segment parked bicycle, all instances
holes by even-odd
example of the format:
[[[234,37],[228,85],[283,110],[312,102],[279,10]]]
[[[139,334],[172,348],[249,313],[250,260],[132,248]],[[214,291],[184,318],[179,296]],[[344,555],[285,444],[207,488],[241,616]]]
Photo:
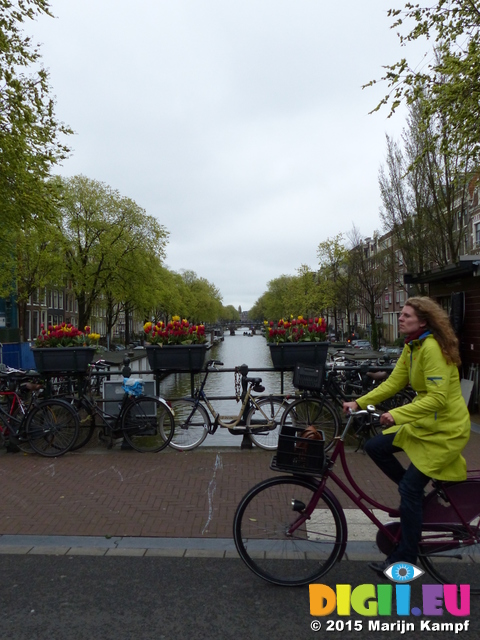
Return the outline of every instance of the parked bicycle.
[[[368,518],[379,529],[375,540],[381,552],[388,556],[399,542],[401,532],[398,520],[383,525],[371,509],[381,510],[394,519],[400,516],[398,509],[381,504],[370,497],[356,483],[348,467],[344,446],[345,438],[358,419],[379,420],[374,407],[369,406],[367,410],[351,413],[341,437],[336,438],[331,457],[324,456],[323,440],[305,438],[297,428],[282,429],[277,455],[273,459],[271,468],[291,475],[270,478],[256,485],[242,499],[236,511],[233,529],[234,540],[241,558],[256,575],[271,583],[289,586],[302,585],[315,582],[329,571],[344,555],[348,538],[348,531],[344,510],[328,485],[333,482]],[[439,582],[451,584],[470,583],[472,593],[480,594],[480,471],[469,471],[467,480],[460,482],[433,481],[431,490],[424,499],[423,524],[419,560],[430,575]],[[338,460],[348,483],[343,481],[334,470]]]
[[[205,386],[210,372],[217,371],[217,367],[224,365],[221,361],[211,360],[207,362],[205,375],[199,388],[195,390],[192,398],[184,398],[170,401],[175,417],[175,432],[169,446],[181,450],[190,450],[200,445],[208,435],[215,433],[219,427],[226,428],[234,435],[247,435],[256,446],[268,450],[276,450],[281,419],[288,404],[288,398],[276,396],[254,396],[251,392],[262,393],[266,389],[261,385],[262,379],[258,377],[248,377],[248,368],[245,364],[237,367],[235,373],[235,387],[237,401],[242,401],[238,413],[231,416],[222,416],[215,408],[205,392]]]
[[[27,453],[34,452],[47,457],[58,457],[69,451],[77,438],[79,426],[79,422],[76,412],[66,400],[55,398],[41,399],[39,395],[44,386],[34,381],[34,377],[25,371],[9,368],[0,373],[0,438],[8,449],[13,451],[17,447]]]
[[[92,391],[92,386],[88,384],[88,379],[79,385],[78,391],[79,395],[70,400],[77,412],[83,433],[81,438],[76,441],[74,448],[78,449],[86,444],[91,438],[98,424],[99,431],[99,439],[107,443],[108,448],[113,447],[114,441],[123,438],[126,447],[130,447],[139,452],[158,452],[166,448],[170,442],[174,432],[174,423],[173,412],[169,405],[163,398],[144,395],[143,381],[136,379],[124,378],[121,387],[123,392],[121,402],[115,403],[115,408],[109,412],[99,406],[97,398]],[[104,375],[109,375],[108,370]]]
[[[343,402],[352,400],[365,394],[375,385],[380,383],[389,376],[389,371],[378,370],[376,366],[368,364],[357,365],[346,365],[341,363],[328,368],[324,378],[323,371],[319,368],[318,375],[308,382],[297,382],[301,394],[286,410],[282,419],[282,426],[297,427],[302,431],[312,426],[323,432],[325,440],[325,451],[329,450],[334,446],[335,438],[339,436],[342,425],[342,414]],[[411,402],[413,395],[407,390],[403,390],[378,407],[381,411],[387,411],[396,406],[400,406]],[[363,437],[359,441],[359,448],[363,446],[367,434],[363,433]],[[381,425],[376,428],[377,432]]]

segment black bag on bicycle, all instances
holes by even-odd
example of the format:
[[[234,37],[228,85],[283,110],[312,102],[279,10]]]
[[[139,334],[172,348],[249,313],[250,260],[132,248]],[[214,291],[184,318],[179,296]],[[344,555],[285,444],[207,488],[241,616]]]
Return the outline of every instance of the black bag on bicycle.
[[[294,368],[293,383],[294,387],[301,390],[314,391],[320,391],[322,387],[324,378],[324,367],[321,365],[308,365],[300,363],[297,363]]]

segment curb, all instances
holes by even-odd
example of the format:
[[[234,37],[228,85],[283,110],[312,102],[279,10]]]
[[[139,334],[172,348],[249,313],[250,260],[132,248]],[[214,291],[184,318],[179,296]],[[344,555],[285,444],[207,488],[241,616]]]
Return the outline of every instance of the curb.
[[[239,558],[233,539],[227,538],[151,538],[125,537],[55,536],[18,535],[2,535],[0,539],[0,555],[41,555],[131,557],[226,558]],[[383,557],[377,549],[374,541],[348,542],[344,559],[352,561],[357,560],[376,560]]]

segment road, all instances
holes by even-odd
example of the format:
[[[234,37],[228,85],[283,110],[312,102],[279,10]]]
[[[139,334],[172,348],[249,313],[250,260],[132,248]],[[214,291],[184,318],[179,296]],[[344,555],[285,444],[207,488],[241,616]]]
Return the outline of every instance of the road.
[[[270,585],[252,574],[239,559],[197,558],[115,557],[0,555],[0,568],[2,579],[0,637],[4,640],[175,640],[190,638],[197,640],[295,640],[369,638],[395,640],[406,637],[420,638],[424,640],[449,640],[455,635],[454,631],[420,631],[420,623],[427,618],[395,615],[389,616],[370,618],[357,615],[338,617],[335,613],[322,619],[310,616],[308,587],[287,588]],[[322,581],[334,589],[337,584],[358,584],[382,582],[361,562],[344,561],[338,564]],[[480,617],[473,598],[467,638],[480,638]],[[412,606],[422,604],[421,586],[431,582],[427,575],[412,583]],[[456,618],[446,614],[428,618],[434,623],[464,624],[465,618]],[[369,623],[377,620],[400,628],[388,631],[369,631]],[[402,621],[415,625],[415,631],[402,633]],[[317,620],[323,625],[317,633],[310,628]],[[353,631],[355,622],[361,623],[362,631]]]

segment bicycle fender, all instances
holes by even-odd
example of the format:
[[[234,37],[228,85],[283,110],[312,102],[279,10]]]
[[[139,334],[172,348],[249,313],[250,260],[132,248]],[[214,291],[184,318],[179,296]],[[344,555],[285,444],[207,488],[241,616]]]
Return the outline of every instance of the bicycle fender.
[[[172,408],[165,399],[159,396],[156,397],[156,398],[168,411],[172,416],[173,418],[174,416],[174,412]]]

